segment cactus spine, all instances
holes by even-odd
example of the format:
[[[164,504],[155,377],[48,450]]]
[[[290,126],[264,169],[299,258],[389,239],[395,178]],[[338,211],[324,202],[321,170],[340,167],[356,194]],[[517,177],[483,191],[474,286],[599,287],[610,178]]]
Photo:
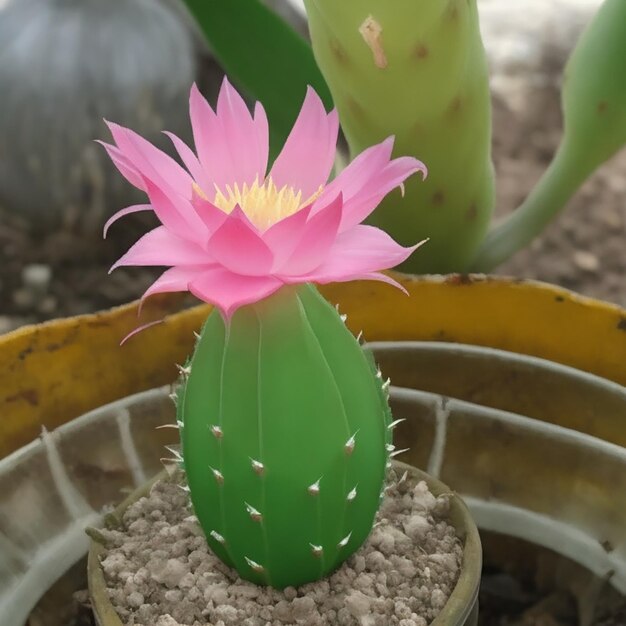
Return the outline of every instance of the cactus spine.
[[[360,546],[370,532],[380,497],[390,449],[390,418],[385,387],[371,360],[345,326],[338,312],[310,285],[288,286],[264,300],[242,307],[226,323],[216,310],[208,318],[178,392],[178,416],[182,424],[182,451],[192,503],[212,550],[245,579],[279,588],[298,585],[324,577]]]
[[[305,0],[315,56],[331,90],[351,151],[355,154],[390,135],[396,135],[396,153],[417,156],[429,167],[429,176],[425,183],[409,180],[404,199],[399,192],[389,195],[369,219],[388,232],[404,245],[427,236],[430,240],[421,253],[410,258],[401,269],[419,272],[442,272],[463,270],[474,254],[488,227],[494,204],[494,179],[490,154],[491,120],[487,64],[480,34],[476,0]]]

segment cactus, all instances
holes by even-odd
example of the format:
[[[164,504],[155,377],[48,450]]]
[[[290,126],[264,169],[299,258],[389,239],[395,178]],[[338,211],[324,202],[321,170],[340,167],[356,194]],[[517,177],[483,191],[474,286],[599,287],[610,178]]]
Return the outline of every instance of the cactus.
[[[192,359],[180,368],[182,379],[175,396],[183,454],[170,450],[184,467],[193,508],[216,555],[250,581],[280,587],[305,584],[331,572],[361,545],[370,531],[381,495],[386,463],[394,454],[387,397],[388,385],[344,324],[345,319],[321,297],[312,284],[354,280],[378,280],[400,286],[380,271],[404,262],[418,246],[403,248],[380,229],[360,224],[383,197],[417,171],[426,172],[423,164],[410,156],[391,160],[393,142],[388,139],[368,149],[327,186],[335,155],[338,125],[336,112],[327,113],[320,98],[310,89],[288,140],[267,175],[269,129],[263,107],[258,103],[253,117],[242,98],[225,80],[214,112],[195,87],[191,91],[190,112],[198,156],[177,137],[171,137],[188,171],[127,128],[109,125],[117,145],[104,145],[125,178],[147,193],[151,203],[122,209],[105,225],[105,230],[120,217],[139,210],[154,210],[162,225],[145,235],[114,265],[170,265],[145,294],[187,290],[216,307],[206,322]]]
[[[411,180],[406,186],[404,197],[398,192],[388,197],[370,217],[370,222],[384,229],[401,242],[414,241],[417,233],[430,238],[428,246],[400,267],[410,271],[459,271],[468,264],[485,235],[494,206],[494,179],[490,154],[491,120],[487,65],[480,35],[476,0],[305,0],[315,57],[329,85],[351,150],[353,154],[391,134],[395,135],[398,153],[417,155],[428,165],[430,176],[423,185]]]
[[[588,177],[604,162],[614,155],[626,142],[626,2],[622,0],[606,0],[578,42],[567,64],[562,94],[564,121],[564,135],[555,157],[539,183],[522,205],[507,219],[490,232],[472,265],[475,271],[489,271],[532,240],[566,204]]]
[[[368,535],[379,503],[390,442],[390,416],[383,384],[372,363],[337,312],[310,284],[284,288],[266,300],[239,309],[228,323],[215,311],[206,322],[178,396],[184,465],[194,509],[213,551],[248,580],[281,588],[323,578],[359,547]]]

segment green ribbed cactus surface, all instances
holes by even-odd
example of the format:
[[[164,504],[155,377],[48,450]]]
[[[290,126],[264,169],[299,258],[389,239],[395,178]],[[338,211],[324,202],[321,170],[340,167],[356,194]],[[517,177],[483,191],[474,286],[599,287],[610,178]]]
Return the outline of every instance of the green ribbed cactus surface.
[[[194,510],[215,553],[247,580],[279,588],[298,585],[325,577],[360,546],[370,532],[380,500],[386,466],[392,446],[387,391],[372,361],[346,327],[338,312],[310,284],[283,288],[265,300],[242,307],[227,321],[215,310],[206,323],[177,393],[184,465]]]
[[[371,216],[371,222],[384,229],[404,245],[425,237],[431,238],[421,253],[410,258],[401,269],[419,272],[443,272],[464,270],[487,231],[494,204],[494,179],[490,154],[491,118],[487,65],[479,28],[476,0],[305,0],[315,56],[330,88],[353,155],[390,135],[396,135],[396,154],[416,156],[428,166],[429,174],[427,181],[409,180],[404,198],[398,191],[390,195]]]

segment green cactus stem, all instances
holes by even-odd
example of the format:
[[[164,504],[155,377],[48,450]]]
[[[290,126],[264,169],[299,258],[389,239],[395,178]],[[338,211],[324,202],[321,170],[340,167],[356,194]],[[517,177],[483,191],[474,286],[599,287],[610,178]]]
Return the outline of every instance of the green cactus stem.
[[[489,271],[531,241],[567,203],[586,179],[604,162],[616,153],[626,142],[626,2],[622,0],[606,0],[578,42],[566,67],[562,97],[564,118],[564,133],[562,141],[553,161],[540,182],[521,206],[509,217],[490,232],[471,267],[476,271]]]
[[[315,57],[331,90],[352,155],[392,134],[396,137],[396,154],[416,156],[428,166],[429,175],[426,181],[411,180],[407,182],[404,197],[397,191],[384,200],[369,220],[406,245],[425,237],[431,238],[420,254],[412,256],[400,269],[415,272],[462,271],[473,257],[487,230],[494,204],[494,180],[490,149],[491,117],[487,64],[479,28],[476,0],[305,0]]]
[[[228,565],[234,567],[242,578],[278,588],[303,584],[326,576],[363,543],[370,531],[380,500],[386,466],[391,452],[391,425],[386,386],[371,359],[346,327],[342,316],[310,285],[288,286],[266,299],[240,308],[227,322],[216,310],[208,318],[177,394],[182,453],[192,504],[212,550]]]

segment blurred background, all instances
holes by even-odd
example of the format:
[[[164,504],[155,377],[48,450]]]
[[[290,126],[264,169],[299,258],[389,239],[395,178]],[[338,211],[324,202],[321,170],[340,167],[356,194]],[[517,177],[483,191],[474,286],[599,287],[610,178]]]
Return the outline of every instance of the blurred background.
[[[213,102],[223,74],[179,0],[0,0],[0,333],[41,320],[99,310],[138,298],[160,269],[125,268],[107,276],[108,267],[151,225],[152,215],[132,215],[112,227],[107,241],[102,240],[102,226],[110,215],[140,198],[112,167],[95,139],[109,139],[103,117],[133,128],[164,149],[170,150],[160,131],[166,128],[189,140],[187,101],[191,82],[196,81],[205,95]],[[493,153],[498,183],[497,213],[503,214],[514,209],[532,188],[552,156],[561,132],[559,88],[564,63],[579,34],[601,0],[479,0],[482,28],[491,67],[494,123]],[[626,257],[623,253],[626,230],[626,154],[620,154],[590,180],[559,219],[528,248],[500,267],[498,273],[549,281],[595,297],[626,305]],[[306,23],[299,0],[266,1],[306,36]]]

